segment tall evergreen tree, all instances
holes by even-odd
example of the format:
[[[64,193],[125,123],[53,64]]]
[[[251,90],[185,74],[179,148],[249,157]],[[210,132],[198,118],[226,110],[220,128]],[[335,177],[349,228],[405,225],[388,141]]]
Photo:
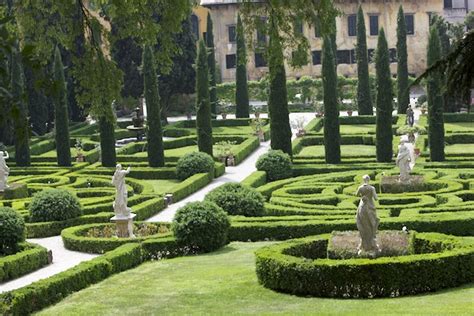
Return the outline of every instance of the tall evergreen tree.
[[[114,131],[115,123],[109,116],[114,115],[110,113],[108,117],[104,115],[99,117],[98,121],[99,125],[100,140],[101,162],[103,167],[114,167],[116,164],[115,137]],[[111,105],[104,105],[104,108],[109,107],[112,111]]]
[[[208,48],[208,58],[209,80],[210,90],[209,94],[210,98],[211,110],[212,117],[215,118],[217,114],[217,104],[218,102],[216,86],[217,81],[216,78],[216,69],[215,50],[214,43],[213,26],[213,22],[210,13],[208,13],[207,20],[206,40],[206,44]]]
[[[390,67],[388,46],[385,35],[384,29],[382,28],[379,33],[376,55],[376,87],[377,91],[376,104],[376,154],[378,162],[391,162],[393,153],[392,144],[392,113],[393,109],[392,98],[392,88]]]
[[[398,89],[397,93],[398,107],[398,114],[405,114],[410,102],[409,99],[408,72],[408,64],[407,60],[408,56],[407,49],[407,36],[405,16],[402,5],[400,5],[398,14],[397,23],[397,57],[398,61],[397,74]]]
[[[199,151],[204,152],[212,156],[213,156],[213,144],[212,131],[211,112],[209,90],[209,74],[206,45],[203,40],[199,40],[196,64],[197,68],[196,89],[197,94],[196,103],[197,117],[196,122],[198,145]]]
[[[174,36],[175,42],[179,48],[179,52],[172,57],[173,65],[169,73],[161,73],[159,77],[159,81],[161,104],[161,117],[167,124],[167,117],[168,113],[172,107],[171,102],[172,97],[179,94],[192,94],[195,92],[196,84],[196,71],[194,68],[194,64],[196,60],[196,39],[192,31],[190,17],[182,22],[182,31]]]
[[[24,65],[25,82],[25,86],[27,94],[28,104],[28,110],[30,117],[30,122],[33,133],[37,135],[44,135],[47,131],[47,124],[50,122],[49,117],[50,111],[51,111],[48,98],[45,93],[44,89],[36,84],[38,80],[40,80],[39,76],[46,76],[46,69],[36,70],[34,71],[30,65]],[[40,75],[36,74],[37,71],[43,71]]]
[[[441,78],[442,74],[438,71],[429,75],[427,83],[428,101],[428,123],[429,125],[428,134],[430,149],[430,157],[431,161],[444,161],[445,157],[444,148],[444,129],[443,106],[443,99],[441,83]],[[430,32],[427,58],[428,68],[441,59],[441,46],[438,31],[436,25],[431,27]]]
[[[332,41],[329,36],[325,36],[324,39],[323,49],[322,70],[324,101],[324,110],[325,114],[324,123],[324,133],[325,155],[326,163],[331,163],[336,164],[341,162],[340,139],[339,112],[339,108],[337,94],[337,74],[334,66],[335,64],[335,60],[332,48]]]
[[[370,93],[369,74],[366,33],[366,29],[365,25],[364,14],[361,6],[359,6],[357,18],[357,43],[356,50],[357,66],[358,76],[357,95],[358,111],[359,115],[373,115],[373,110],[371,97]]]
[[[249,118],[249,97],[248,93],[247,72],[247,59],[245,43],[245,38],[244,31],[241,19],[239,14],[237,22],[237,31],[236,35],[237,47],[236,61],[237,59],[236,80],[236,93],[235,97],[236,107],[236,118]]]
[[[67,98],[67,91],[63,65],[59,48],[57,46],[54,53],[53,73],[54,77],[54,93],[53,99],[55,111],[55,136],[57,156],[57,161],[59,166],[71,166],[71,160],[70,143],[69,134],[69,120]]]
[[[18,46],[13,51],[11,57],[11,89],[13,102],[13,106],[11,107],[14,129],[15,155],[15,159],[17,166],[30,166],[29,129],[27,115],[27,108],[25,100],[24,77],[21,56]]]
[[[271,148],[275,150],[280,150],[292,156],[292,151],[291,138],[292,134],[289,119],[288,102],[286,82],[286,74],[285,70],[283,50],[279,33],[273,16],[270,16],[270,39],[268,52],[270,81],[269,86],[269,94],[268,105],[270,122],[271,144]]]
[[[146,98],[147,116],[147,123],[148,127],[147,136],[147,142],[148,160],[150,167],[162,167],[165,165],[161,123],[160,112],[160,104],[159,91],[153,52],[150,46],[145,46],[144,50],[143,59],[144,92],[145,100]]]

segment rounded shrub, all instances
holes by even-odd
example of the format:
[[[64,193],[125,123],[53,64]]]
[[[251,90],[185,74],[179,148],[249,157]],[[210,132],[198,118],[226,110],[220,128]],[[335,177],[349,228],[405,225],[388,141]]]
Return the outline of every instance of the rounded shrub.
[[[177,176],[179,180],[184,180],[193,175],[200,173],[211,173],[214,169],[214,162],[213,158],[209,155],[205,153],[201,152],[193,152],[185,155],[178,160],[176,168]]]
[[[173,221],[173,232],[179,244],[203,252],[209,252],[218,249],[226,244],[228,239],[227,237],[230,226],[230,222],[226,213],[222,208],[215,204],[207,201],[202,202],[194,202],[186,205],[178,210]]]
[[[0,254],[9,254],[15,252],[19,243],[25,240],[25,224],[23,218],[13,209],[9,207],[0,207]]]
[[[273,181],[281,179],[290,178],[292,175],[292,165],[290,156],[280,150],[270,150],[269,152],[263,155],[257,160],[256,167],[259,171],[265,171],[267,175],[267,181]]]
[[[244,186],[239,183],[227,183],[213,190],[207,194],[205,200],[213,202],[219,206],[230,215],[259,216],[263,214],[264,210],[264,204],[265,200],[262,194],[252,188]]]
[[[74,195],[67,191],[59,189],[48,189],[35,194],[29,207],[31,215],[31,221],[34,222],[59,221],[74,218],[82,215],[82,210],[78,199]]]

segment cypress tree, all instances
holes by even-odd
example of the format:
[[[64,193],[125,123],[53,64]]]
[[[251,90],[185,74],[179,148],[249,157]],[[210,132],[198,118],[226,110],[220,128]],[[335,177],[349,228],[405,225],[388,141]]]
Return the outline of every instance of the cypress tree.
[[[160,100],[159,95],[158,82],[152,49],[148,46],[144,47],[143,62],[144,90],[144,95],[146,100],[147,114],[147,123],[148,127],[147,136],[147,142],[148,160],[150,167],[162,167],[165,165],[164,156],[164,152],[162,134],[162,130],[160,114]]]
[[[428,77],[427,83],[428,101],[428,124],[429,126],[428,133],[430,149],[430,157],[431,161],[444,161],[445,157],[444,150],[444,139],[443,98],[441,84],[441,73],[438,71]],[[431,66],[441,58],[441,46],[437,28],[433,25],[430,30],[427,61],[428,61],[428,67]]]
[[[361,6],[359,6],[357,18],[357,43],[356,50],[357,66],[358,76],[357,95],[358,111],[359,115],[373,115],[373,110],[371,97],[370,93],[369,74],[368,57],[367,50],[366,29],[365,25],[364,14]]]
[[[69,122],[67,98],[67,91],[64,73],[64,69],[60,52],[57,46],[54,53],[53,76],[54,74],[54,93],[53,100],[55,112],[55,136],[58,166],[70,166],[71,164],[70,142],[69,135]]]
[[[269,71],[270,75],[268,107],[269,111],[271,139],[271,148],[275,150],[280,150],[292,156],[292,151],[291,138],[292,134],[289,119],[286,79],[283,51],[281,44],[281,40],[275,25],[271,20],[270,23],[270,38],[268,56],[269,54]],[[270,19],[274,18],[271,15]]]
[[[209,92],[211,112],[212,117],[215,118],[217,113],[217,109],[216,109],[218,101],[217,98],[216,81],[216,69],[215,52],[213,30],[213,24],[210,13],[208,13],[207,20],[206,40],[206,44],[208,48],[208,53],[207,60],[208,58],[209,81],[210,90]]]
[[[398,92],[397,96],[398,104],[398,114],[405,114],[409,104],[408,72],[407,53],[407,35],[405,17],[403,9],[400,4],[398,15],[397,24],[397,49],[398,65],[397,70]]]
[[[235,97],[236,107],[236,118],[249,118],[249,97],[248,93],[247,72],[247,60],[245,42],[244,32],[242,22],[239,14],[237,24],[237,32],[236,37],[237,45],[237,52],[236,57],[237,61],[236,78],[236,93]]]
[[[101,116],[98,121],[99,123],[100,143],[101,157],[102,166],[107,167],[114,167],[116,164],[115,138],[114,129],[114,121],[109,117],[105,116]]]
[[[324,123],[324,133],[325,155],[326,163],[340,163],[341,159],[340,142],[339,114],[339,110],[337,94],[337,74],[334,66],[335,62],[332,47],[332,40],[327,36],[324,37],[322,67],[323,86],[324,98],[324,110],[325,114]]]
[[[376,154],[378,162],[391,162],[393,153],[392,144],[392,113],[393,109],[392,100],[392,88],[388,46],[385,35],[384,29],[382,28],[379,34],[376,55],[376,89],[377,93],[376,102]]]
[[[197,94],[196,101],[196,105],[197,113],[196,122],[198,145],[199,151],[204,152],[212,156],[213,156],[213,146],[212,131],[211,114],[209,88],[209,72],[207,60],[207,53],[205,44],[201,39],[199,43],[196,63],[197,67],[196,90]]]
[[[12,52],[11,63],[11,91],[14,104],[11,108],[13,121],[14,131],[15,153],[15,159],[17,166],[30,166],[29,129],[27,115],[27,108],[25,102],[24,77],[21,59],[21,55],[17,46]]]

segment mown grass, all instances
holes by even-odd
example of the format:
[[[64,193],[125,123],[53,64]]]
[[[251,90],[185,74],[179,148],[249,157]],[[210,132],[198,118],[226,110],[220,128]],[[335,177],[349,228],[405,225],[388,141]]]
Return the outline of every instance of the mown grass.
[[[72,295],[56,305],[41,312],[40,315],[212,315],[245,314],[262,315],[266,314],[295,315],[463,315],[472,314],[474,307],[474,285],[469,285],[436,293],[409,297],[363,300],[349,299],[336,299],[301,297],[279,293],[264,288],[258,284],[255,272],[254,250],[271,243],[260,242],[256,243],[239,243],[235,242],[217,252],[200,256],[184,257],[156,262],[146,263],[134,269],[114,276],[100,283]]]
[[[341,145],[341,157],[375,157],[376,153],[376,147],[369,145]],[[308,146],[303,148],[297,156],[323,157],[325,156],[324,146],[320,145],[313,146]]]

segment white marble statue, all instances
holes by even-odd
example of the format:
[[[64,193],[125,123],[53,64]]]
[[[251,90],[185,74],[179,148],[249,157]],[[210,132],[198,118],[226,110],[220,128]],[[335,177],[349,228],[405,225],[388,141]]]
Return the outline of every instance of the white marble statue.
[[[123,171],[121,164],[116,165],[116,170],[112,178],[112,183],[116,189],[116,195],[115,200],[113,204],[115,215],[118,217],[122,217],[124,218],[129,216],[131,211],[127,206],[127,200],[128,196],[125,181],[125,177],[130,171],[130,167]]]
[[[6,161],[9,157],[9,155],[7,151],[0,151],[0,192],[2,192],[8,187],[7,182],[10,170],[10,168],[6,165]]]
[[[411,165],[410,167],[411,158],[411,154],[409,148],[404,144],[406,143],[402,141],[397,157],[396,161],[396,165],[400,168],[400,173],[399,180],[403,182],[408,181],[410,177]]]
[[[361,239],[358,249],[358,254],[364,253],[375,253],[380,251],[379,247],[376,240],[376,235],[380,221],[377,216],[374,201],[378,198],[374,187],[369,184],[370,179],[369,175],[364,175],[363,178],[364,183],[357,190],[356,194],[361,197],[357,212],[356,219],[357,226]]]

